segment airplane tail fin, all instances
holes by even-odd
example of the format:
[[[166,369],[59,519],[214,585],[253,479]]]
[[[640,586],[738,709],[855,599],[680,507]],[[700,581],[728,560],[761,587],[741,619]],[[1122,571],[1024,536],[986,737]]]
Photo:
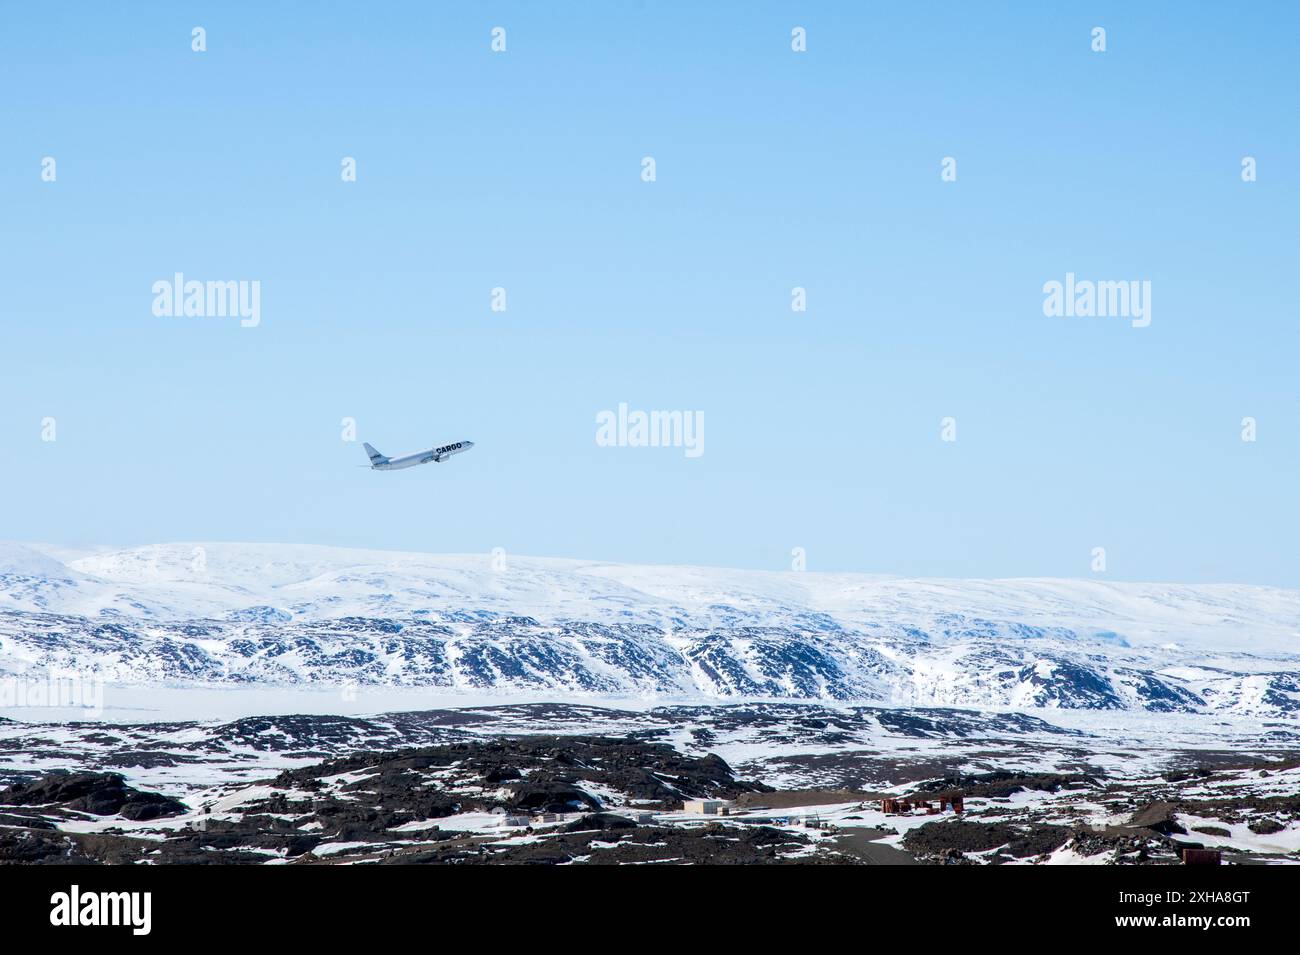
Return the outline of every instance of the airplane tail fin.
[[[388,459],[368,443],[363,442],[363,446],[372,464],[376,464],[384,462]]]

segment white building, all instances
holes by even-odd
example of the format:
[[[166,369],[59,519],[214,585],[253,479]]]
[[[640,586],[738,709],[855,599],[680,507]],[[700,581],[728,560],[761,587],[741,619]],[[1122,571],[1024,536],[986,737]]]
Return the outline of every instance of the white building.
[[[684,811],[686,812],[710,815],[723,814],[728,804],[721,800],[694,799],[684,801]]]

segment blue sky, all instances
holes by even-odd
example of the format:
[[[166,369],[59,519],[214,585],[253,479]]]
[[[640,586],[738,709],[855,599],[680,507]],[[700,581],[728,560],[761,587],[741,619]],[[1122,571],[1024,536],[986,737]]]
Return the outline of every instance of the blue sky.
[[[0,247],[5,265],[0,416],[5,512],[0,537],[75,545],[198,540],[291,541],[434,551],[514,553],[782,569],[802,546],[810,569],[963,576],[1089,576],[1092,548],[1106,548],[1107,578],[1300,584],[1296,265],[1300,170],[1295,7],[1158,4],[718,4],[378,4],[15,6],[0,37]],[[154,316],[151,285],[178,272],[195,279],[261,281],[261,323]],[[1042,284],[1070,273],[1097,280],[1151,280],[1153,321],[1044,317]],[[706,451],[596,446],[595,416],[618,406],[704,412]],[[388,474],[364,471],[361,439],[392,455],[466,437],[477,447],[451,463]],[[790,311],[791,287],[807,288],[808,312]],[[356,157],[358,182],[340,181],[341,157]],[[1241,182],[1241,157],[1257,158],[1258,182]],[[492,287],[507,288],[508,312],[489,310]],[[792,27],[807,28],[808,52],[791,52]],[[344,416],[357,419],[358,443],[339,440]],[[507,53],[490,51],[492,27],[507,29]],[[940,181],[942,157],[957,158],[957,182]],[[1107,52],[1090,50],[1092,27],[1107,28]],[[942,417],[957,419],[957,442],[940,441]],[[192,27],[207,29],[207,52],[190,50]],[[1244,416],[1258,420],[1257,441],[1240,440]],[[57,181],[40,180],[44,156],[56,158]],[[656,158],[657,182],[640,179],[645,155]],[[57,441],[41,441],[44,417],[56,418]]]

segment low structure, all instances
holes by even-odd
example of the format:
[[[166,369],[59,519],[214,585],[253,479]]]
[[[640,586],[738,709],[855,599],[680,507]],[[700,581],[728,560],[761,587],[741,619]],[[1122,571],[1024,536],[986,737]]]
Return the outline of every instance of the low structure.
[[[687,812],[711,815],[725,815],[729,813],[728,804],[721,800],[695,799],[684,801],[683,811]]]
[[[1200,848],[1183,848],[1181,854],[1183,865],[1222,865],[1222,855],[1221,850]]]

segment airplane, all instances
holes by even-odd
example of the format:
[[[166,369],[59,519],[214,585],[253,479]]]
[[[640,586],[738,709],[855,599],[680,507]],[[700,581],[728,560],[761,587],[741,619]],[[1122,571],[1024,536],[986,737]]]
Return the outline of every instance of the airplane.
[[[376,470],[398,470],[432,462],[441,462],[451,456],[471,449],[475,443],[471,441],[462,441],[394,458],[383,455],[368,443],[363,442],[363,446],[370,459],[370,468]]]

